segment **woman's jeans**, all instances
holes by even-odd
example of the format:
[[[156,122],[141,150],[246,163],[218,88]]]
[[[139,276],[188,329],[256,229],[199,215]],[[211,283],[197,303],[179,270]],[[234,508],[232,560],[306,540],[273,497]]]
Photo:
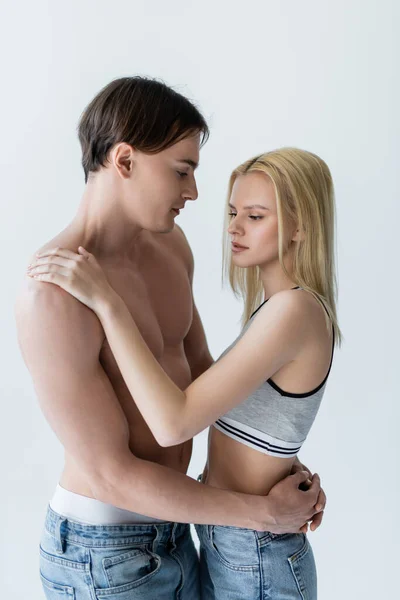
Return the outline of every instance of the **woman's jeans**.
[[[63,517],[48,507],[47,515],[40,545],[40,573],[45,596],[49,600],[200,600],[198,556],[191,537],[189,525],[176,523],[111,525],[86,525]]]
[[[200,565],[201,599],[209,600],[317,600],[317,576],[313,552],[306,535],[302,533],[292,534],[276,534],[227,526],[195,525],[200,541]]]

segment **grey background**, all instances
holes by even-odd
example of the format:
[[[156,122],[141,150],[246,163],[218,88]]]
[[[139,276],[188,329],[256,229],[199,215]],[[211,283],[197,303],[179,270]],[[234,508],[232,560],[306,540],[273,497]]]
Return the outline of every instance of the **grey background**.
[[[2,69],[0,171],[2,186],[0,232],[2,267],[0,306],[1,332],[1,502],[0,564],[2,591],[7,600],[43,598],[38,575],[38,544],[46,506],[58,480],[64,453],[39,410],[30,378],[18,351],[12,305],[31,252],[62,229],[74,215],[84,187],[75,128],[81,111],[98,90],[115,77],[134,74],[155,75],[196,101],[210,122],[212,137],[203,150],[198,175],[199,201],[189,204],[178,220],[186,233],[195,255],[195,296],[213,354],[216,358],[239,332],[240,304],[220,285],[223,206],[229,174],[235,166],[256,153],[286,145],[294,145],[321,154],[332,170],[336,188],[338,220],[339,318],[346,342],[337,354],[319,415],[299,457],[314,471],[319,472],[329,499],[322,528],[310,535],[318,567],[321,600],[393,598],[398,587],[396,578],[399,525],[398,442],[399,400],[397,374],[399,353],[398,280],[399,44],[399,4],[393,0],[311,1],[196,2],[78,1],[2,2],[0,10],[0,52]],[[206,432],[197,437],[189,474],[195,477],[203,465],[206,451]]]

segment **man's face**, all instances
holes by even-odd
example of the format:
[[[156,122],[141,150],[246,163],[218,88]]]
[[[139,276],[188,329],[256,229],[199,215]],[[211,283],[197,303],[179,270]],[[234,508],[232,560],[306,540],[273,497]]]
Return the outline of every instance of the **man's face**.
[[[187,200],[196,200],[198,195],[194,172],[199,162],[200,135],[199,133],[183,139],[167,149],[155,154],[147,154],[134,150],[133,160],[132,175],[126,183],[124,203],[126,210],[133,220],[144,229],[156,232],[170,232],[174,226],[174,219],[184,207]]]

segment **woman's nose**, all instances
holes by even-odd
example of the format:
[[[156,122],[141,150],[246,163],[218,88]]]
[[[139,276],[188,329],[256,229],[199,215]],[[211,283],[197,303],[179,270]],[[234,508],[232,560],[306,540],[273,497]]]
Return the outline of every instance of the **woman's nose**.
[[[243,228],[239,223],[237,217],[232,217],[232,219],[227,229],[228,233],[232,234],[240,232],[242,232]]]

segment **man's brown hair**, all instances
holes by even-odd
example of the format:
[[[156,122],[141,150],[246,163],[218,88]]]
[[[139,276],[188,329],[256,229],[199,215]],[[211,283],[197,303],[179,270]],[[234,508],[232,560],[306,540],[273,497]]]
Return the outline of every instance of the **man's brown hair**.
[[[201,144],[205,143],[209,136],[209,128],[204,118],[192,102],[163,83],[154,79],[136,76],[116,79],[103,88],[88,105],[81,116],[78,127],[78,133],[82,151],[82,164],[87,182],[90,172],[95,172],[105,165],[109,151],[116,143],[124,142],[145,153],[157,153],[169,147],[181,139],[198,132],[202,134]]]

